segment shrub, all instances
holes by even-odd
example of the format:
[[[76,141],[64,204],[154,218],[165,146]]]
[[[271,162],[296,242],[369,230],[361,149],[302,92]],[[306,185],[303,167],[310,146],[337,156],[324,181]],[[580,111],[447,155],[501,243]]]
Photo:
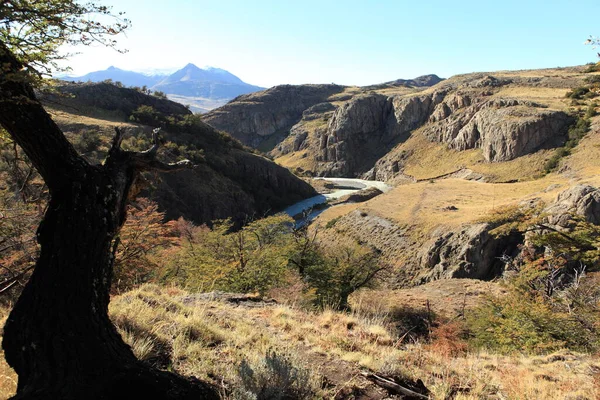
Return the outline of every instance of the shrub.
[[[566,97],[568,98],[575,99],[579,100],[583,98],[583,96],[589,92],[589,88],[585,87],[577,87],[568,92],[567,91]]]
[[[151,106],[145,105],[140,105],[137,109],[133,111],[129,118],[131,121],[155,127],[161,127],[165,125],[166,121],[165,116],[157,111]]]
[[[243,387],[237,389],[234,394],[236,398],[242,399],[271,400],[284,400],[288,399],[301,400],[314,398],[316,390],[311,384],[313,380],[308,370],[295,365],[289,356],[283,356],[277,353],[273,350],[269,350],[266,354],[265,358],[255,365],[251,365],[244,360],[237,371]]]
[[[584,272],[597,270],[600,253],[600,227],[586,222],[581,217],[572,217],[570,231],[562,232],[551,230],[541,220],[534,218],[518,227],[523,233],[526,229],[531,232],[527,245],[522,246],[520,255],[511,261],[509,268],[517,272],[506,281],[507,294],[501,297],[491,297],[466,318],[472,336],[471,343],[477,347],[486,347],[505,353],[515,352],[542,353],[557,350],[564,347],[579,351],[597,351],[600,347],[600,292],[597,275]]]
[[[462,323],[458,321],[451,321],[453,322],[443,323],[433,328],[431,332],[431,340],[427,347],[434,352],[446,357],[456,357],[462,355],[467,351],[468,345],[466,341],[465,342],[466,334],[465,329]]]
[[[98,149],[102,143],[99,132],[95,131],[87,131],[87,130],[79,133],[73,140],[73,144],[77,151],[84,154],[93,152],[98,150]]]
[[[277,215],[252,222],[237,231],[231,220],[216,221],[211,229],[205,226],[195,227],[182,221],[178,222],[185,241],[177,252],[169,257],[163,279],[178,282],[194,290],[210,290],[215,289],[239,292],[258,292],[262,295],[272,288],[285,282],[289,271],[287,264],[290,256],[292,236],[291,231],[294,222],[287,216]]]
[[[338,221],[339,221],[340,217],[341,216],[339,216],[330,220],[326,223],[325,228],[328,229],[333,228]]]
[[[163,99],[167,99],[167,95],[164,92],[160,91],[154,91],[152,95],[158,98]]]
[[[596,63],[589,63],[584,71],[584,73],[600,72],[600,62]]]
[[[563,148],[558,148],[554,154],[555,155],[552,155],[550,159],[548,159],[544,165],[544,170],[547,174],[557,169],[561,159],[566,156],[570,155],[570,150],[565,147],[561,147]]]

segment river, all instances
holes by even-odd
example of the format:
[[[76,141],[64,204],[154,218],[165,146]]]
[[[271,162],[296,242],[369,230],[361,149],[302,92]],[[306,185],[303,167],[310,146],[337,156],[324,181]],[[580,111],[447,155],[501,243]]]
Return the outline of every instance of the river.
[[[358,192],[365,189],[374,187],[385,193],[392,188],[383,182],[349,178],[313,178],[316,180],[324,180],[333,183],[335,186],[332,192],[318,195],[301,201],[290,206],[283,211],[293,217],[298,215],[305,211],[310,210],[307,218],[303,222],[303,224],[312,220],[326,209],[327,206],[314,208],[316,206],[323,205],[329,201],[337,199],[350,194]]]

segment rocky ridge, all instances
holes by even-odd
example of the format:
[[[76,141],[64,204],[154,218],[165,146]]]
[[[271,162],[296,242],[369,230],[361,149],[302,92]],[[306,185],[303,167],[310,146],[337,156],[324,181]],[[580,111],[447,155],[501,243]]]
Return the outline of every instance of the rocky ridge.
[[[336,93],[309,104],[300,96],[287,96],[285,105],[271,101],[275,92],[293,90],[289,87],[279,87],[239,98],[208,115],[205,121],[229,133],[255,148],[268,141],[269,147],[261,147],[283,165],[314,176],[361,177],[370,179],[389,180],[403,173],[404,158],[416,156],[401,151],[403,143],[413,135],[422,135],[428,140],[458,151],[479,149],[485,162],[504,162],[545,149],[561,146],[565,141],[568,128],[573,121],[567,112],[567,107],[535,96],[523,96],[522,92],[541,90],[568,89],[581,85],[585,78],[577,69],[571,69],[566,76],[553,75],[551,69],[544,76],[530,76],[525,72],[491,74],[481,73],[462,75],[445,80],[430,76],[359,88],[340,88]],[[294,92],[301,92],[311,87],[293,87]],[[271,114],[264,109],[268,104],[271,108]],[[274,96],[283,101],[284,97]]]

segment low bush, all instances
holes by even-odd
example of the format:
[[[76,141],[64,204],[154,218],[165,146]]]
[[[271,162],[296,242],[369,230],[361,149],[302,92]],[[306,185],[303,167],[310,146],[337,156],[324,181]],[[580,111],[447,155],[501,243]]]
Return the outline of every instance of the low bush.
[[[309,371],[293,362],[290,356],[278,354],[273,350],[268,350],[263,360],[253,365],[244,360],[241,364],[238,370],[239,377],[242,385],[234,391],[234,398],[242,400],[279,400],[292,399],[297,400],[310,399],[314,398],[316,390],[311,384],[314,380]]]
[[[568,98],[580,100],[581,99],[590,91],[589,88],[585,87],[578,87],[573,89],[566,93],[566,97]]]

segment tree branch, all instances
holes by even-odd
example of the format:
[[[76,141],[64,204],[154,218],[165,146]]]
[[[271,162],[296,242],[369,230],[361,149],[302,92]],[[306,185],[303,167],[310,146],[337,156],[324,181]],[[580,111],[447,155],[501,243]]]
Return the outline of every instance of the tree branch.
[[[582,250],[587,251],[592,251],[597,249],[592,246],[582,243],[578,240],[557,229],[542,223],[537,223],[533,229],[529,229],[526,231],[531,231],[543,229],[551,231],[561,236],[577,246]]]
[[[429,396],[426,396],[404,387],[388,379],[374,374],[368,373],[363,373],[361,374],[374,383],[384,388],[393,393],[414,398],[423,399],[429,399]]]
[[[2,41],[0,41],[0,65],[2,69],[0,73],[0,123],[25,152],[48,186],[51,191],[71,182],[74,176],[84,174],[89,165],[83,158],[79,156],[73,147],[67,140],[60,129],[45,110],[36,97],[30,82],[28,72],[10,51]]]
[[[194,166],[192,162],[188,160],[184,160],[174,163],[165,163],[158,160],[157,155],[159,149],[163,142],[160,136],[160,127],[153,130],[152,138],[153,136],[153,144],[151,148],[143,152],[137,153],[131,153],[131,155],[134,165],[138,170],[143,171],[150,170],[162,172],[171,172],[191,168]]]

